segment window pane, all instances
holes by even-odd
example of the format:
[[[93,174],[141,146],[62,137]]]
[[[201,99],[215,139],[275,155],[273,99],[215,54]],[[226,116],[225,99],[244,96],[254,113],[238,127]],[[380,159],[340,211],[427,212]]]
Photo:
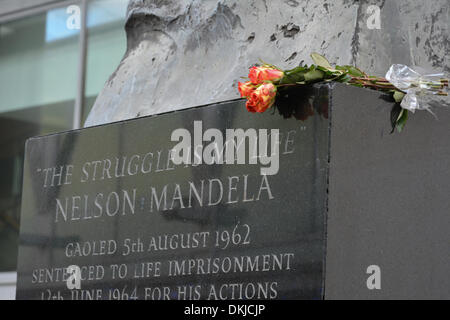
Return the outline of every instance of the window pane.
[[[118,66],[126,50],[126,36],[124,28],[128,0],[97,0],[88,2],[87,22],[88,30],[87,60],[85,97],[82,124],[85,121],[94,103],[97,96],[110,76]]]
[[[67,18],[66,8],[49,11],[39,15],[18,20],[0,25],[0,177],[0,271],[12,271],[16,269],[20,211],[24,146],[25,140],[30,137],[69,129],[72,127],[74,102],[76,91],[78,54],[79,30],[64,32],[60,28],[67,28],[65,22]]]

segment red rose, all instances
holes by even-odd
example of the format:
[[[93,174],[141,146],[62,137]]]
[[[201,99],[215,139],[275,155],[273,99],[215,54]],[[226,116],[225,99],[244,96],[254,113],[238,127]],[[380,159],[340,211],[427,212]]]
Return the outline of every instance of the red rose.
[[[248,111],[253,113],[256,112],[255,106],[254,106],[250,100],[247,100],[246,105],[246,107]]]
[[[249,98],[246,105],[248,111],[253,112],[259,112],[261,113],[265,111],[269,108],[274,104],[277,90],[275,85],[271,83],[263,83],[255,89]]]
[[[259,84],[264,82],[265,81],[277,82],[278,81],[282,78],[284,74],[283,71],[276,69],[265,67],[252,67],[250,69],[248,77],[253,84]]]
[[[256,88],[256,86],[249,82],[250,81],[244,83],[238,82],[238,89],[241,95],[241,97],[250,97],[250,96]]]

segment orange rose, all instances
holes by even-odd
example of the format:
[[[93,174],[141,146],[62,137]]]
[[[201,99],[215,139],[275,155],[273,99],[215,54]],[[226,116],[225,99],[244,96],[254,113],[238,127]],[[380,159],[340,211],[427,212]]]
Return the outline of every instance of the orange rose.
[[[246,105],[248,111],[253,112],[259,112],[261,113],[265,111],[269,108],[274,104],[277,90],[275,85],[271,83],[263,83],[255,89],[249,98]]]
[[[259,84],[265,81],[277,82],[278,81],[282,78],[284,74],[283,71],[276,69],[265,67],[252,67],[250,69],[248,77],[253,84]]]
[[[249,82],[250,81],[244,83],[238,82],[238,89],[241,95],[241,97],[250,97],[250,96],[256,88],[256,86]]]

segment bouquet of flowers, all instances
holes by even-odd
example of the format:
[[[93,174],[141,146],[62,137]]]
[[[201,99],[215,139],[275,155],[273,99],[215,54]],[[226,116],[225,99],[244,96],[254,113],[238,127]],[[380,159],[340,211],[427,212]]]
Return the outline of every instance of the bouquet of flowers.
[[[442,78],[443,74],[422,75],[407,66],[398,64],[392,65],[385,77],[370,76],[356,67],[348,65],[332,67],[326,58],[317,53],[312,53],[311,57],[315,63],[309,66],[304,65],[288,70],[283,70],[271,64],[264,63],[260,66],[255,66],[250,68],[247,82],[238,82],[238,88],[241,96],[247,99],[246,107],[249,112],[263,112],[272,107],[275,102],[278,90],[284,87],[295,86],[323,82],[335,81],[359,87],[368,88],[385,92],[391,94],[396,103],[400,105],[399,111],[392,116],[392,125],[401,131],[405,124],[408,116],[408,111],[423,110],[431,111],[424,98],[428,95],[447,95],[448,79]]]

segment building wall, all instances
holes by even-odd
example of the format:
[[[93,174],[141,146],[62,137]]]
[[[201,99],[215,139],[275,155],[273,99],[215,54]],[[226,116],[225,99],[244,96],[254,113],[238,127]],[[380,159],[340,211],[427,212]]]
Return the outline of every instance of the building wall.
[[[0,0],[0,97],[0,144],[2,148],[0,154],[0,231],[0,299],[15,299],[15,271],[16,267],[21,199],[23,154],[25,140],[33,136],[73,129],[75,112],[83,116],[88,113],[99,91],[118,64],[126,49],[126,39],[124,29],[126,8],[129,0],[88,0],[87,9],[86,67],[81,69],[80,31],[67,29],[66,19],[71,15],[66,9],[70,4],[82,5],[82,0],[33,1],[21,0]],[[86,80],[84,91],[77,91],[77,77],[83,74]],[[83,103],[83,108],[77,112],[73,109],[77,95]]]
[[[51,4],[64,1],[65,0],[0,0],[0,19],[13,20],[17,17],[21,16],[25,11]],[[0,272],[0,300],[10,300],[15,299],[16,284],[17,272]],[[17,65],[10,65],[11,68],[17,68]],[[3,254],[11,254],[8,252],[3,252]],[[9,124],[14,123],[10,119]],[[10,129],[8,125],[5,126]]]
[[[13,13],[40,6],[54,3],[63,1],[65,0],[0,0],[0,16]]]
[[[170,0],[166,1],[146,0],[130,0],[127,28],[128,40],[128,51],[98,97],[86,125],[93,125],[220,101],[238,97],[237,81],[247,74],[247,68],[261,59],[284,68],[296,67],[300,62],[311,63],[309,53],[316,51],[325,55],[332,63],[345,64],[354,64],[371,74],[384,75],[392,63],[400,63],[450,71],[449,20],[450,11],[447,0],[424,1],[410,0],[362,1],[340,0],[251,0],[247,1],[227,0]],[[374,13],[372,5],[379,7],[380,29],[373,29]]]

